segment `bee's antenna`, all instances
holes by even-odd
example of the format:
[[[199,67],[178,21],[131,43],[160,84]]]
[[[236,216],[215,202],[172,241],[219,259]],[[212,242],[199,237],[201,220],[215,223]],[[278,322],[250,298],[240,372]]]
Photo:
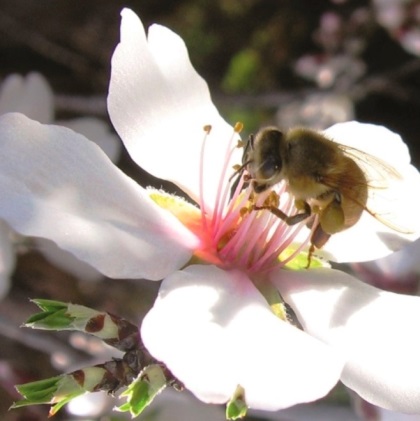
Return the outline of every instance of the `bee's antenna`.
[[[230,183],[235,176],[236,176],[236,178],[231,187],[230,192],[230,198],[232,198],[238,186],[241,177],[246,168],[252,161],[253,160],[249,160],[236,169],[235,171],[229,179]]]
[[[236,168],[234,166],[235,170],[234,173],[230,176],[229,181],[230,182],[236,176],[240,177],[246,168],[252,161],[253,160],[248,160],[248,161],[244,163]]]
[[[249,145],[253,151],[254,147],[254,141],[255,137],[254,134],[251,133],[249,136],[248,140],[245,150],[246,151],[248,147]]]
[[[232,175],[229,179],[230,183],[236,176],[236,178],[232,185],[230,192],[230,197],[232,198],[237,188],[240,179],[247,166],[252,162],[252,158],[244,162],[243,161],[241,165],[237,167]],[[241,145],[244,148],[243,153],[243,160],[246,159],[248,153],[247,153],[249,149],[254,150],[254,135],[250,134],[247,141]]]

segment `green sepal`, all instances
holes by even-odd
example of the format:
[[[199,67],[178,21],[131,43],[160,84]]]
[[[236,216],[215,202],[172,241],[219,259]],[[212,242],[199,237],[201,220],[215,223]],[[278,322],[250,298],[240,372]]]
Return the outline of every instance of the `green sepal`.
[[[51,330],[60,330],[68,328],[74,320],[71,316],[70,318],[65,309],[55,311],[51,311],[39,313],[32,315],[24,324],[24,326],[29,327],[40,329]]]
[[[58,310],[67,308],[68,304],[60,301],[45,299],[31,299],[30,301],[37,305],[41,310],[46,311],[58,311]]]
[[[157,364],[153,364],[146,367],[139,375],[121,395],[120,397],[127,398],[127,402],[116,408],[121,412],[130,412],[132,417],[136,417],[142,413],[143,411],[166,386],[167,384],[167,380],[162,369],[162,367]]]
[[[30,316],[23,326],[40,329],[51,330],[62,330],[71,326],[75,318],[69,315],[67,309],[69,304],[57,301],[41,299],[30,300],[39,307],[43,311]]]
[[[10,409],[20,408],[24,406],[44,404],[51,404],[50,415],[55,415],[62,407],[73,399],[87,392],[69,375],[62,375],[54,377],[16,386],[16,390],[22,395],[24,399],[14,402]]]
[[[16,408],[29,405],[38,404],[45,404],[50,402],[54,394],[58,387],[58,384],[62,376],[57,376],[50,378],[32,382],[15,386],[15,387],[18,392],[24,399],[13,403],[12,408]]]
[[[242,386],[238,385],[236,390],[234,394],[226,406],[226,420],[234,420],[239,419],[245,417],[247,413],[248,407],[245,400],[245,391]]]
[[[51,300],[39,299],[34,299],[33,301],[42,311],[31,316],[24,324],[24,326],[36,329],[51,330],[70,330],[79,331],[91,334],[103,340],[117,340],[121,339],[119,335],[119,327],[118,322],[123,320],[117,317],[117,321],[108,313],[95,310],[85,306]],[[99,320],[100,324],[96,326],[97,320]]]
[[[89,367],[70,373],[15,386],[16,389],[23,398],[12,405],[10,409],[31,405],[48,404],[52,405],[49,415],[53,415],[66,404],[75,398],[88,392],[94,392],[106,372],[104,368],[97,366],[95,367]]]

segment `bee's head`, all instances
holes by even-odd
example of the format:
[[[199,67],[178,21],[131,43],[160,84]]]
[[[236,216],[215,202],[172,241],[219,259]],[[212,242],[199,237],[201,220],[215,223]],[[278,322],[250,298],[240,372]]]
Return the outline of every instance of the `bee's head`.
[[[282,148],[284,141],[283,133],[276,128],[272,127],[268,127],[258,132],[256,136],[251,135],[244,150],[243,163],[250,175],[255,193],[261,193],[282,180],[282,169],[283,167]]]

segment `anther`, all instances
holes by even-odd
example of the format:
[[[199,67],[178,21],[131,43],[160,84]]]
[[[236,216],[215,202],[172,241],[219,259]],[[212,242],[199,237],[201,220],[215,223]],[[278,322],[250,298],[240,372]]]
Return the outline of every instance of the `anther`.
[[[236,124],[235,122],[234,130],[236,133],[240,133],[243,129],[243,123],[241,122],[237,122]]]
[[[207,126],[206,124],[203,128],[204,131],[208,134],[210,134],[212,127],[209,123]]]
[[[242,141],[244,140],[238,139],[237,143],[236,148],[241,149],[239,148],[244,148],[246,144],[246,142]]]

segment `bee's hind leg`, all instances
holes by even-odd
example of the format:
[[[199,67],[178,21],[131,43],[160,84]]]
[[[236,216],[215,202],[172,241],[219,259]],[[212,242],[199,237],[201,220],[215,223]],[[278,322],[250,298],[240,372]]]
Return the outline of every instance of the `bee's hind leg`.
[[[318,224],[312,233],[310,240],[310,246],[308,254],[308,260],[306,268],[309,268],[311,264],[311,260],[314,253],[316,249],[319,249],[323,247],[331,236],[331,234],[326,233],[323,229],[321,225],[322,224]]]

